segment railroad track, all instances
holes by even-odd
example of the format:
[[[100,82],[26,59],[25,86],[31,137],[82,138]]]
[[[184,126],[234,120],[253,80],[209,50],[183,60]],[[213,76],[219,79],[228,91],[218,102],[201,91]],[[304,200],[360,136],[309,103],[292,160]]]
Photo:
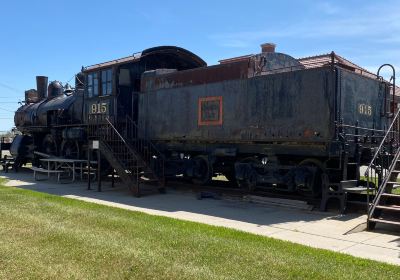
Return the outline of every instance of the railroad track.
[[[217,194],[225,197],[242,198],[249,195],[254,196],[283,199],[291,200],[304,201],[311,205],[315,207],[319,207],[320,199],[318,198],[306,197],[302,195],[298,194],[280,192],[275,190],[271,190],[259,188],[253,191],[244,190],[237,187],[232,187],[232,185],[227,181],[214,180],[211,184],[201,186],[193,184],[180,180],[172,180],[168,181],[166,187],[181,191],[190,191],[198,193],[203,192],[209,192]]]
[[[314,207],[314,209],[319,209],[321,200],[320,198],[307,197],[300,194],[290,193],[286,193],[281,191],[264,188],[258,188],[254,191],[243,190],[232,186],[229,181],[213,180],[211,184],[202,186],[197,185],[177,179],[168,181],[166,187],[174,190],[198,193],[205,192],[213,193],[220,197],[241,201],[245,201],[245,197],[248,196],[264,198],[275,198],[278,200],[282,199],[287,200],[293,200],[293,203],[301,201],[305,202],[309,205]],[[365,213],[365,205],[356,201],[348,201],[347,213]],[[334,206],[333,211],[336,212],[339,206]],[[337,203],[334,199],[331,203]],[[287,206],[291,203],[288,201]],[[364,202],[361,199],[360,202]]]

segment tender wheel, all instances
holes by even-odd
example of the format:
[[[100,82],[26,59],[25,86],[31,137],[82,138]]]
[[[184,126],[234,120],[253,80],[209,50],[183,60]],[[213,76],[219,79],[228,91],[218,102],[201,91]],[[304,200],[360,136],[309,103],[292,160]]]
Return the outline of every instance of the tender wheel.
[[[61,153],[63,157],[71,159],[79,159],[80,152],[79,145],[77,141],[69,140],[65,140],[62,142],[61,149]]]
[[[203,155],[199,155],[201,156],[195,156],[193,160],[194,164],[193,169],[193,176],[192,181],[194,184],[203,185],[209,184],[212,180],[213,172],[212,166],[209,161],[208,157]]]
[[[237,184],[239,188],[246,189],[250,191],[254,191],[257,185],[257,172],[253,165],[257,165],[262,163],[256,158],[254,157],[249,157],[244,159],[239,162],[242,163],[249,163],[252,168],[246,172],[244,180],[237,180]]]
[[[319,197],[322,192],[322,175],[325,171],[323,164],[319,160],[315,159],[306,159],[299,163],[298,167],[299,167],[298,171],[295,178],[297,189],[298,192],[303,195],[309,197]]]
[[[58,149],[57,144],[54,138],[51,134],[47,134],[44,138],[42,142],[42,151],[47,154],[55,156],[59,155],[58,154]]]

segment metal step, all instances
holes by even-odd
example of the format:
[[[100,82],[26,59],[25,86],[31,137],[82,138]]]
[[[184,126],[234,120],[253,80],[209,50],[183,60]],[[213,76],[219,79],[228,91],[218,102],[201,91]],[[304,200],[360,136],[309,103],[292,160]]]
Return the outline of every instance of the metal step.
[[[125,173],[128,175],[132,177],[133,178],[139,177],[139,178],[143,176],[145,177],[147,176],[156,178],[154,174],[149,172],[147,173],[137,173],[131,172],[133,173]]]
[[[158,182],[160,181],[157,179],[144,179],[140,178],[140,182],[143,183]]]
[[[400,185],[400,182],[394,181],[388,181],[387,184],[394,184],[392,185],[396,184],[394,185]]]
[[[384,205],[376,205],[377,210],[378,209],[387,210],[396,211],[400,211],[400,206],[396,205],[388,206],[389,205],[382,206]]]
[[[157,165],[154,169],[150,166],[151,155],[155,154],[161,158],[161,163],[164,164],[161,153],[155,148],[151,142],[141,139],[135,139],[137,125],[131,120],[127,118],[127,124],[129,120],[131,132],[133,132],[133,136],[129,133],[122,133],[118,132],[118,126],[115,127],[107,118],[105,123],[100,126],[91,125],[89,134],[96,134],[100,140],[101,146],[103,146],[102,152],[106,158],[114,168],[116,172],[127,185],[136,187],[131,188],[138,196],[140,192],[139,182],[154,182],[163,183],[164,168]],[[161,179],[157,173],[157,172],[161,168]],[[148,178],[140,178],[143,176]]]
[[[381,196],[388,197],[396,198],[400,198],[400,195],[398,194],[392,194],[386,193],[382,193]]]
[[[142,165],[138,166],[134,165],[132,166],[127,163],[128,162],[121,161],[121,164],[122,162],[125,166],[127,171],[128,170],[133,170],[137,168],[144,168],[147,167]]]
[[[399,225],[400,227],[400,222],[389,220],[382,219],[370,218],[369,221],[371,222],[382,223],[394,225]]]

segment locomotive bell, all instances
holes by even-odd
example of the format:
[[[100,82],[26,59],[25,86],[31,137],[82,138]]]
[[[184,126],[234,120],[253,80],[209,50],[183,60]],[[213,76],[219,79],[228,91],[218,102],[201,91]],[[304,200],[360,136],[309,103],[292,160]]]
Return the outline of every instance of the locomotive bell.
[[[67,83],[64,88],[64,94],[68,95],[72,94],[74,90],[73,89],[68,83]]]
[[[56,97],[59,96],[63,95],[63,88],[61,82],[57,81],[53,81],[49,84],[48,89],[48,99],[51,99]]]

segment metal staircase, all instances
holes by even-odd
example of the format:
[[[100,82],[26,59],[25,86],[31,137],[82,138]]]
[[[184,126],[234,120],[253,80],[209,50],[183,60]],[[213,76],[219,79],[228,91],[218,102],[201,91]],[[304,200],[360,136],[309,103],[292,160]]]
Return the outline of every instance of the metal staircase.
[[[379,146],[375,153],[371,162],[366,170],[365,175],[367,182],[368,216],[367,224],[369,229],[374,229],[376,223],[382,223],[396,225],[400,225],[400,191],[398,195],[392,192],[400,186],[400,182],[397,182],[397,178],[400,173],[400,144],[399,115],[400,109],[394,116],[391,124]]]
[[[162,155],[151,141],[138,137],[138,132],[137,125],[127,116],[123,121],[115,122],[112,118],[102,114],[93,114],[89,116],[88,137],[92,140],[99,140],[99,149],[101,153],[107,160],[122,180],[128,186],[135,196],[141,196],[141,185],[144,183],[157,183],[160,191],[164,190],[165,181],[164,176],[164,159]]]

